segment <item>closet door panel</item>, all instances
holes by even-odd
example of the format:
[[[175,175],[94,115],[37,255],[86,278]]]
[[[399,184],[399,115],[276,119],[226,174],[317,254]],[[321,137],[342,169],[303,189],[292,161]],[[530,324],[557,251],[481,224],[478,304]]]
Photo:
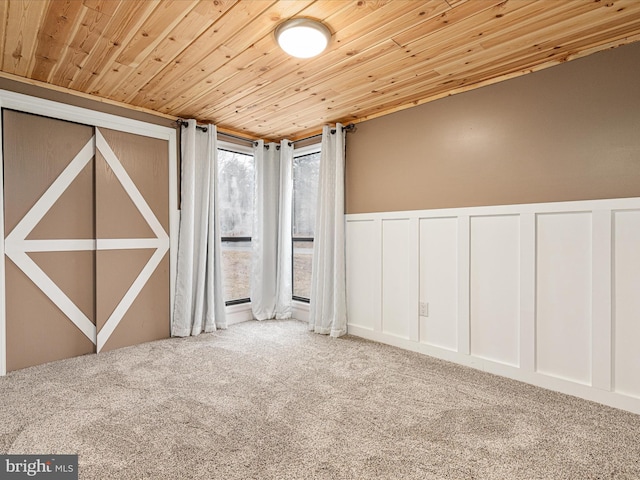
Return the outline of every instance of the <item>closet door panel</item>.
[[[5,274],[7,353],[7,370],[13,370],[95,351],[95,293],[92,287],[95,274],[93,196],[93,127],[7,110],[3,110],[4,223],[5,233]]]
[[[98,222],[97,227],[99,236],[109,235],[111,239],[117,237],[129,238],[140,229],[144,230],[137,236],[151,238],[155,237],[150,221],[158,221],[164,233],[169,232],[169,175],[168,142],[164,140],[136,135],[130,133],[100,128],[97,130],[108,146],[107,151],[98,152],[104,160],[104,154],[112,152],[117,161],[115,166],[121,165],[127,178],[133,183],[129,191],[107,162],[99,162],[96,173],[98,194],[107,201],[97,201],[96,208]],[[141,211],[146,205],[135,206],[131,197],[137,190],[152,214],[154,218],[145,219]]]
[[[69,319],[52,301],[44,292],[11,261],[7,259],[5,265],[7,293],[5,310],[6,314],[7,362],[7,372],[45,363],[95,352],[95,345]]]
[[[98,352],[168,337],[170,332],[169,263],[168,253],[169,199],[168,145],[166,141],[105,129],[96,129],[96,233],[97,243],[96,264],[96,303],[98,338]]]
[[[3,109],[3,149],[5,212],[5,236],[11,231],[50,187],[54,180],[57,179],[78,153],[93,136],[93,127],[30,114]],[[93,232],[93,205],[74,200],[70,206],[69,216],[82,219],[75,226],[77,230],[68,232],[84,239],[87,231]],[[87,188],[93,198],[93,176],[92,165],[81,175],[90,180],[81,188]],[[77,175],[73,182],[77,184],[80,179]]]
[[[88,318],[93,319],[95,315],[95,286],[93,280],[95,273],[95,251],[90,249],[85,251],[63,251],[41,252],[30,252],[29,256],[36,264],[65,294]],[[74,272],[71,276],[68,271]]]
[[[170,333],[169,314],[169,262],[166,254],[151,276],[144,284],[132,303],[100,351],[105,351],[169,337]],[[123,297],[121,288],[113,288],[119,283],[128,291],[131,287],[130,281],[123,281],[123,272],[136,275],[148,264],[156,250],[139,249],[141,250],[108,250],[98,252],[98,264],[100,272],[97,288],[100,295],[97,314],[100,319],[107,319],[113,313],[119,301]],[[123,265],[129,265],[128,270],[119,267]],[[107,304],[107,294],[112,304]]]
[[[81,239],[94,239],[95,235],[94,174],[94,161],[92,160],[82,169],[65,190],[61,192],[47,213],[31,231],[26,238],[30,240]]]

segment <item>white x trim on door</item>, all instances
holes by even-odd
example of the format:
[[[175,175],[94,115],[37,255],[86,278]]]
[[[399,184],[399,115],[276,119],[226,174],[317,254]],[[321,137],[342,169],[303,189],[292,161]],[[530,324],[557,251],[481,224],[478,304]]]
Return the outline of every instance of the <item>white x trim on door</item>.
[[[169,248],[170,242],[168,235],[97,127],[94,135],[87,143],[7,237],[5,241],[5,253],[95,345],[99,353],[159,264]],[[156,237],[148,238],[114,239],[75,239],[27,240],[28,236],[93,157],[96,150],[100,152],[131,199],[153,232]],[[130,250],[132,249],[155,249],[155,251],[109,317],[101,330],[97,332],[96,327],[92,322],[56,284],[27,254],[27,252],[81,251],[92,250]]]

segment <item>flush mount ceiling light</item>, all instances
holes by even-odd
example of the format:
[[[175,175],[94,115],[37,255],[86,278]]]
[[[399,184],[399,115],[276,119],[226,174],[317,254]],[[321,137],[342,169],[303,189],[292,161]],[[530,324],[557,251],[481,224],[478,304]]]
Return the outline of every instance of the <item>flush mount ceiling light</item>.
[[[323,52],[328,44],[331,34],[328,28],[320,22],[315,20],[304,18],[294,18],[281,23],[277,28],[275,32],[275,36],[278,43],[283,50],[290,55],[299,58],[311,58]]]

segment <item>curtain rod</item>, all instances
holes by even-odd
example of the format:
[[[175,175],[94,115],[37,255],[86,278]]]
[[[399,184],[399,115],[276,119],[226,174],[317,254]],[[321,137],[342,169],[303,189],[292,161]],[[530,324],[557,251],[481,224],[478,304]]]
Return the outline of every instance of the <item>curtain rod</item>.
[[[253,140],[235,135],[228,133],[218,131],[218,135],[226,136],[227,137],[232,138],[248,143],[253,144],[254,142],[254,140]]]
[[[257,146],[257,142],[252,140],[231,134],[222,132],[218,132],[218,135],[222,135],[249,143],[254,144],[252,145]],[[312,139],[317,137],[321,137],[323,133],[321,133],[289,142],[289,146],[293,146],[294,144]],[[343,130],[347,132],[354,132],[356,128],[355,124],[351,123],[343,127]],[[179,118],[176,122],[178,126],[182,126],[188,129],[188,122]],[[196,129],[207,132],[208,128],[205,126],[196,125]],[[336,129],[334,128],[330,130],[330,134],[336,134]],[[269,146],[265,144],[265,148],[269,149]],[[277,149],[280,149],[280,146],[277,146]]]
[[[291,146],[299,142],[306,141],[317,137],[321,137],[323,133],[319,133],[308,137],[302,138],[288,143]],[[351,123],[343,127],[343,130],[347,132],[354,132],[356,128],[355,124]],[[336,133],[336,129],[334,128],[330,130],[331,135]]]
[[[253,144],[254,142],[253,140],[242,137],[228,133],[219,131],[218,130],[217,135],[224,136],[242,141],[248,143]],[[175,122],[180,126],[184,126],[182,127],[188,128],[188,122],[184,120],[180,119]],[[204,126],[196,125],[196,129],[200,130],[207,133],[208,127]]]
[[[188,128],[189,124],[187,121],[181,119],[177,119],[176,122],[178,126]],[[209,129],[205,126],[196,125],[196,129],[205,132],[209,131],[207,130]]]

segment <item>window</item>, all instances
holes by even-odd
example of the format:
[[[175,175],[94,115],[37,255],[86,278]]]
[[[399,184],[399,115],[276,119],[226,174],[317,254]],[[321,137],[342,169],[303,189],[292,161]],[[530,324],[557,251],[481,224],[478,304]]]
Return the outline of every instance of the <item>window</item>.
[[[320,144],[309,147],[304,147],[294,152],[293,169],[293,213],[292,230],[293,270],[293,299],[308,302],[310,298],[315,218],[320,161]]]
[[[218,142],[218,194],[222,247],[224,297],[227,305],[250,302],[251,241],[253,221],[254,183],[254,157],[251,149],[224,142]]]

